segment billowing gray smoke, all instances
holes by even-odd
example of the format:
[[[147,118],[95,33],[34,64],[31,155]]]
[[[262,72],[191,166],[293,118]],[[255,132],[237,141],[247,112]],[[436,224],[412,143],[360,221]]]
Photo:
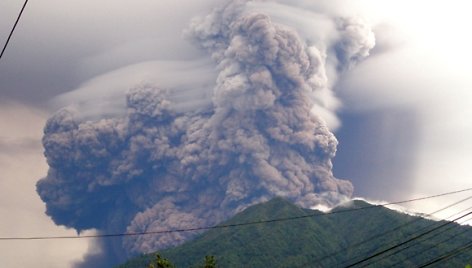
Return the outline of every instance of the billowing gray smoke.
[[[324,96],[331,99],[326,62],[335,62],[334,70],[345,70],[366,56],[374,44],[372,32],[356,19],[333,19],[337,36],[319,48],[306,42],[294,29],[272,21],[268,15],[248,7],[250,2],[236,1],[216,10],[206,17],[194,20],[185,33],[193,42],[208,52],[216,65],[217,76],[211,105],[183,112],[177,106],[172,90],[154,85],[142,85],[130,90],[126,97],[126,115],[101,120],[85,121],[79,117],[80,111],[63,109],[50,118],[44,130],[43,144],[50,169],[46,177],[37,183],[38,193],[47,205],[47,213],[56,223],[80,230],[94,228],[104,233],[153,231],[213,225],[229,217],[249,205],[269,199],[274,196],[284,196],[305,207],[322,204],[330,206],[352,195],[353,187],[350,182],[335,178],[332,173],[332,160],[336,151],[337,141],[324,120],[312,111],[330,109]],[[163,247],[179,244],[193,233],[174,233],[166,235],[138,236],[110,242],[105,248],[118,254],[123,250],[128,253],[149,252]]]

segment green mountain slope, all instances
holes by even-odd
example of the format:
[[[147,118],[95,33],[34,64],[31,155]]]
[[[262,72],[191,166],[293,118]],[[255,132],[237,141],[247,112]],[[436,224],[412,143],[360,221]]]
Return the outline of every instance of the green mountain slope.
[[[162,256],[169,259],[178,267],[194,267],[201,262],[206,254],[216,256],[219,267],[344,267],[374,253],[392,246],[445,223],[407,215],[382,207],[374,207],[363,201],[353,201],[349,207],[341,207],[334,209],[334,214],[326,215],[318,211],[300,208],[281,198],[276,198],[271,201],[253,206],[248,208],[223,224],[232,224],[298,217],[304,217],[297,219],[211,230],[180,246],[160,252]],[[369,267],[416,267],[472,240],[472,228],[451,224],[416,240],[414,244],[405,244],[410,248],[389,256],[401,247],[391,251],[380,258],[375,258],[365,264],[374,261]],[[472,250],[441,262],[449,267],[463,267],[472,261]],[[119,267],[145,267],[153,256],[142,256],[131,260]],[[353,208],[366,208],[353,211],[345,211]],[[369,242],[359,244],[365,240]]]

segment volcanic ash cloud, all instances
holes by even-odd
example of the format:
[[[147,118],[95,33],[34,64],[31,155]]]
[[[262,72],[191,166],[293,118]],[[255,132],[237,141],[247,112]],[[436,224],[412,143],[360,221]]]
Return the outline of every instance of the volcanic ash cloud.
[[[278,196],[283,196],[305,207],[317,205],[333,205],[352,195],[353,187],[349,181],[337,179],[332,174],[332,160],[336,151],[337,141],[320,115],[313,112],[323,110],[333,113],[329,103],[335,100],[329,88],[327,61],[334,65],[335,70],[344,71],[365,57],[374,44],[372,31],[357,20],[333,18],[334,34],[319,47],[309,43],[293,28],[274,21],[266,13],[248,8],[249,2],[236,1],[214,11],[206,17],[193,20],[185,34],[198,46],[207,51],[215,65],[216,79],[211,98],[211,104],[183,112],[174,89],[157,84],[141,85],[129,90],[126,96],[126,113],[116,117],[86,121],[80,118],[80,112],[69,108],[62,109],[49,119],[45,127],[43,144],[50,169],[46,177],[37,182],[37,191],[47,206],[47,213],[56,223],[80,230],[95,228],[102,233],[155,231],[214,225],[248,206]],[[136,236],[122,239],[120,246],[112,245],[115,253],[122,251],[132,254],[151,251],[181,243],[193,234],[184,232],[161,235]]]

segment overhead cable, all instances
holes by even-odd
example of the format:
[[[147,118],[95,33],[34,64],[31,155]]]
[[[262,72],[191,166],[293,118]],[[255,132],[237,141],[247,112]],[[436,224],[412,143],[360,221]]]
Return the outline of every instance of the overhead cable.
[[[1,59],[9,43],[15,29],[21,17],[26,6],[28,2],[28,0],[26,0],[23,5],[19,14],[12,28],[6,41],[0,54],[0,59]]]
[[[188,228],[176,229],[172,229],[156,231],[132,232],[124,233],[102,234],[67,236],[39,236],[21,237],[17,236],[5,237],[0,237],[0,241],[23,240],[41,240],[64,239],[75,239],[98,238],[106,238],[119,237],[134,236],[149,235],[164,234],[184,232],[191,232],[215,229],[231,228],[236,227],[272,223],[296,220],[300,219],[324,216],[336,214],[340,214],[375,208],[391,205],[400,204],[423,200],[470,191],[472,190],[472,187],[460,190],[444,193],[418,198],[373,205],[363,207],[339,210],[336,210],[324,213],[320,212],[299,216],[256,221],[231,224],[223,224],[212,226],[207,226]]]

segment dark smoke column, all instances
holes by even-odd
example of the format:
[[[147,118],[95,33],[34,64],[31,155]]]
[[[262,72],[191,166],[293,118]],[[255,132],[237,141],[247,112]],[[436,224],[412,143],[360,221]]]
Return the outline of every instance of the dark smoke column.
[[[324,102],[321,92],[329,91],[326,70],[327,55],[336,55],[337,71],[344,71],[367,55],[374,44],[372,32],[362,24],[348,19],[338,20],[338,39],[323,50],[306,44],[294,29],[273,22],[269,16],[246,8],[247,2],[237,1],[217,10],[206,17],[194,21],[186,33],[196,44],[207,51],[215,62],[218,75],[212,98],[213,107],[187,112],[179,112],[172,90],[155,85],[143,86],[130,90],[127,96],[127,114],[123,117],[84,122],[76,118],[78,113],[66,108],[56,114],[47,122],[43,142],[50,169],[47,176],[38,182],[37,191],[47,206],[47,213],[56,223],[80,230],[94,228],[102,232],[137,232],[184,228],[216,224],[248,206],[278,196],[283,196],[305,207],[323,204],[330,206],[350,197],[353,191],[352,183],[333,177],[331,161],[336,151],[337,141],[322,118],[313,112],[313,107]],[[187,233],[176,233],[167,235],[130,237],[118,242],[105,242],[104,249],[109,256],[118,255],[123,251],[132,254],[151,251],[181,243],[193,234]]]

